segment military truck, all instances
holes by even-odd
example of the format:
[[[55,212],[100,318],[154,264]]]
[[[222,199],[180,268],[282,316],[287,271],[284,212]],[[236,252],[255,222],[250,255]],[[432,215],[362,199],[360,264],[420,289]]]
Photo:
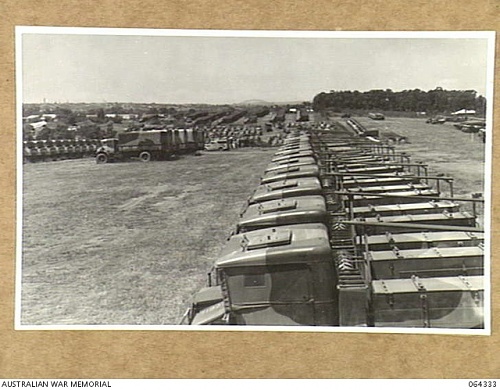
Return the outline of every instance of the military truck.
[[[37,147],[34,141],[23,141],[23,162],[33,162],[40,158],[40,151]]]
[[[385,116],[381,113],[369,113],[368,117],[371,119],[376,120],[384,120],[385,118]]]
[[[154,130],[150,131],[136,131],[126,132],[118,134],[118,138],[105,139],[101,140],[101,145],[96,152],[96,163],[106,163],[116,161],[121,161],[132,158],[137,158],[144,162],[166,159],[177,153],[179,145],[171,130]]]
[[[394,154],[388,159],[387,149],[376,142],[352,136],[345,127],[338,125],[324,132],[310,126],[310,155],[305,155],[302,139],[284,140],[286,145],[299,145],[297,149],[284,148],[275,154],[293,151],[292,155],[285,154],[273,159],[270,166],[274,181],[261,182],[244,206],[235,230],[228,239],[208,274],[207,284],[193,298],[180,323],[195,325],[303,325],[314,326],[485,329],[484,282],[485,236],[475,213],[460,211],[460,204],[467,201],[483,203],[483,199],[471,198],[441,197],[439,183],[436,189],[429,186],[429,180],[447,180],[451,178],[428,176],[425,163],[397,162],[401,154]],[[308,169],[303,176],[282,178],[278,176],[283,171],[296,173],[297,166],[289,168],[288,164],[306,158],[316,160],[321,173],[310,177]],[[425,172],[424,176],[411,174],[414,167]]]

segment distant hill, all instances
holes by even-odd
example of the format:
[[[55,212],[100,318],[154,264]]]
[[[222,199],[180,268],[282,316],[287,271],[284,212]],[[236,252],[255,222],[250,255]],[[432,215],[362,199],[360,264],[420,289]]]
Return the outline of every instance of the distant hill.
[[[237,104],[238,105],[273,105],[274,103],[269,102],[262,100],[255,99],[251,100],[247,100]]]
[[[262,106],[273,105],[294,105],[300,104],[304,103],[301,101],[281,102],[270,102],[262,100],[256,99],[252,99],[254,100],[247,100],[237,104],[235,105],[258,105]]]

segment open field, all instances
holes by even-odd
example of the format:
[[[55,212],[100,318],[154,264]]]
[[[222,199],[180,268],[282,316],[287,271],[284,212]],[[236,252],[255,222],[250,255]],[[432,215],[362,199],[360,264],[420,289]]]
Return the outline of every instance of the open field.
[[[71,160],[24,165],[24,196],[22,284],[22,324],[77,325],[103,324],[108,325],[160,325],[177,323],[186,307],[192,294],[205,284],[206,275],[235,224],[246,199],[258,184],[259,178],[276,150],[270,149],[243,149],[227,152],[206,152],[201,156],[188,156],[172,161],[143,163],[133,162],[98,165],[91,159]],[[396,150],[409,152],[413,161],[428,162],[431,174],[444,173],[455,178],[455,194],[468,197],[471,193],[484,191],[484,144],[477,138],[454,129],[451,124],[431,125],[421,119],[389,118],[384,121],[373,121],[367,118],[356,118],[367,127],[396,132],[409,138],[410,143],[398,146]]]
[[[156,325],[177,323],[186,307],[190,296],[205,284],[205,276],[235,223],[246,199],[257,185],[261,176],[275,149],[247,149],[228,152],[207,152],[200,156],[187,156],[174,161],[142,163],[132,162],[96,165],[93,159],[72,160],[24,165],[24,195],[22,293],[22,324],[141,324]]]

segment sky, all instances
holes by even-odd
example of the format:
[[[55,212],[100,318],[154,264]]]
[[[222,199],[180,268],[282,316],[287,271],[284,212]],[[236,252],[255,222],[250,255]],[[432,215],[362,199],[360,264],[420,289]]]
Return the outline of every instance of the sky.
[[[390,89],[397,91],[416,88],[427,91],[439,87],[446,89],[473,90],[484,96],[487,88],[487,38],[310,38],[171,36],[74,34],[63,33],[51,34],[28,33],[21,34],[22,84],[22,102],[27,103],[56,102],[119,102],[184,104],[188,103],[233,104],[256,99],[271,102],[311,101],[316,94],[333,90],[353,90]]]

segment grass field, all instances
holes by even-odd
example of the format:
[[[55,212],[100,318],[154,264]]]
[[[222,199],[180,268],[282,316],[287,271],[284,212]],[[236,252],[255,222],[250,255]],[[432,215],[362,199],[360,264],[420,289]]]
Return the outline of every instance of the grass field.
[[[258,182],[276,149],[246,149],[229,152],[206,152],[201,156],[188,156],[172,161],[143,163],[135,162],[96,165],[93,159],[71,160],[24,165],[22,293],[22,324],[71,325],[103,324],[108,325],[160,325],[177,323],[186,307],[192,294],[205,284],[206,276],[238,218],[240,210]],[[396,132],[409,138],[410,143],[398,146],[398,150],[408,152],[414,160],[429,163],[431,174],[444,173],[455,177],[455,195],[467,196],[475,192],[483,192],[484,160],[484,143],[455,129],[450,125],[428,125],[423,119],[391,118],[381,122],[359,117],[360,122],[369,127]]]
[[[46,163],[26,164],[24,168],[24,208],[22,288],[22,324],[143,324],[156,325],[177,323],[192,294],[205,284],[205,276],[238,218],[240,210],[258,182],[274,151],[270,149],[246,149],[232,152],[207,152],[200,156],[188,156],[172,161],[143,163],[133,162],[98,165],[92,159],[70,160]]]

